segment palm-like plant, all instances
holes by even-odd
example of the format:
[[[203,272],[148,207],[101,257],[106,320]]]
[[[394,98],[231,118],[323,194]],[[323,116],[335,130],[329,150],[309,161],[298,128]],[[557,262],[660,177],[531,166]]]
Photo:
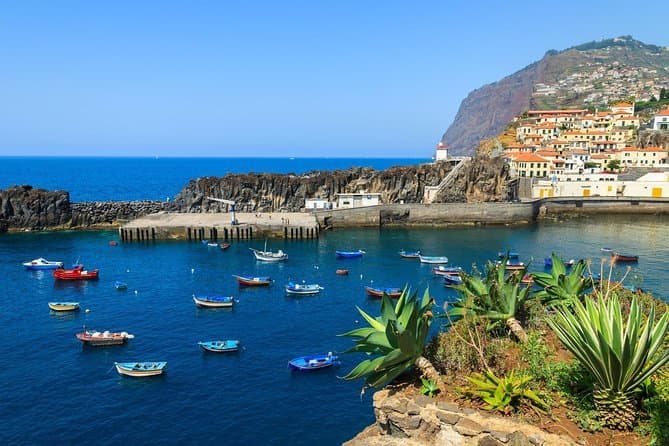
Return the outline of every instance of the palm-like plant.
[[[541,300],[544,305],[552,306],[559,305],[569,305],[574,300],[581,296],[585,291],[592,287],[592,279],[584,277],[584,273],[587,267],[587,263],[582,259],[575,264],[568,273],[562,260],[554,253],[552,253],[552,265],[550,273],[538,272],[531,273],[534,283],[544,289],[535,294],[535,297]]]
[[[474,274],[461,273],[462,284],[452,286],[461,296],[447,313],[448,318],[458,318],[471,315],[485,319],[491,322],[491,329],[503,322],[517,339],[524,343],[528,337],[517,317],[524,308],[527,301],[532,298],[529,288],[520,282],[526,270],[507,275],[505,269],[507,258],[496,264],[489,261],[484,279]]]
[[[431,307],[434,303],[427,289],[420,301],[414,292],[412,296],[406,287],[394,306],[389,297],[384,294],[381,305],[381,316],[374,318],[358,307],[358,310],[370,326],[359,328],[340,335],[354,338],[356,345],[346,352],[363,352],[376,357],[362,361],[343,378],[349,380],[364,378],[369,387],[382,387],[410,368],[416,366],[426,378],[434,381],[443,392],[444,385],[439,374],[429,360],[422,356],[432,319]]]
[[[599,296],[596,303],[592,300],[587,300],[584,306],[579,300],[573,300],[573,314],[567,307],[558,307],[555,318],[547,321],[562,342],[590,372],[594,378],[594,402],[605,424],[613,428],[630,429],[635,422],[635,393],[644,381],[669,361],[669,350],[659,351],[669,327],[669,313],[665,313],[656,323],[654,306],[646,319],[642,313],[636,296],[633,297],[627,322],[623,324],[623,318],[618,297],[614,295],[607,300]]]

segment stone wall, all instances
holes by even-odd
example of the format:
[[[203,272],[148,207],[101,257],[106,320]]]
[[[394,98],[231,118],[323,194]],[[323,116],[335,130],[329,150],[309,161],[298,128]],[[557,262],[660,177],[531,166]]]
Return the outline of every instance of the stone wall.
[[[31,186],[25,185],[11,187],[5,190],[0,190],[0,233],[12,229],[41,230],[66,224],[71,218],[71,213],[69,193],[65,191],[49,191],[42,189],[36,189]]]
[[[467,408],[462,408],[453,403],[438,401],[423,395],[411,396],[404,392],[386,388],[375,393],[373,403],[376,423],[343,445],[348,446],[424,446],[429,445],[452,446],[574,446],[579,444],[568,438],[546,432],[535,426],[524,423],[510,417],[501,417]]]
[[[92,202],[73,203],[71,206],[72,210],[71,220],[69,226],[75,228],[103,226],[115,226],[126,221],[142,216],[159,212],[167,209],[171,205],[167,202],[161,201],[96,201]]]

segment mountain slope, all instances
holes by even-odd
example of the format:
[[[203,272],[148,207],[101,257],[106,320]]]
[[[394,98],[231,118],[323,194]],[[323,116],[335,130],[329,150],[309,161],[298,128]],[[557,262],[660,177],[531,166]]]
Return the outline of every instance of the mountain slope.
[[[454,155],[473,153],[481,140],[498,135],[513,118],[530,109],[577,107],[606,107],[610,102],[625,99],[648,100],[659,95],[661,88],[669,89],[669,48],[646,44],[627,36],[586,43],[559,52],[554,50],[548,51],[542,59],[501,80],[472,91],[462,102],[454,120],[442,138],[442,142],[448,145]]]

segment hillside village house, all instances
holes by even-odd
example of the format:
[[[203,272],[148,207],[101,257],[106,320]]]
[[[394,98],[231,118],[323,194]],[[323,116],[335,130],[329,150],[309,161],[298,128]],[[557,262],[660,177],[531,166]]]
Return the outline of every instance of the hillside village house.
[[[652,128],[655,130],[669,130],[669,108],[665,109],[654,116]]]
[[[669,172],[651,172],[634,181],[619,181],[616,174],[573,175],[558,177],[551,180],[541,180],[532,186],[532,198],[561,197],[634,197],[669,198]]]
[[[532,153],[520,152],[511,156],[507,155],[511,169],[520,177],[545,177],[548,175],[550,168],[550,161],[547,159]]]

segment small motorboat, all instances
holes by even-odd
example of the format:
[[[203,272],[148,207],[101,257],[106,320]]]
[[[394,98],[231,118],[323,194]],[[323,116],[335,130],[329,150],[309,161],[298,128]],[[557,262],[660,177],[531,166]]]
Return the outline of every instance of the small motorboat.
[[[269,276],[264,276],[256,277],[250,276],[232,275],[238,282],[240,286],[269,286],[272,280]]]
[[[77,280],[98,279],[99,274],[99,270],[97,269],[91,271],[85,270],[83,265],[77,265],[76,267],[70,270],[66,270],[61,268],[53,270],[52,274],[55,279],[60,280]]]
[[[221,250],[225,250],[229,248],[230,247],[230,243],[221,243],[220,246]]]
[[[522,283],[530,285],[534,283],[534,280],[531,274],[526,274],[522,277],[521,282]]]
[[[448,257],[444,256],[427,256],[419,255],[420,261],[421,263],[432,264],[444,264],[448,263]]]
[[[39,258],[28,262],[21,263],[25,268],[29,270],[51,270],[61,268],[64,266],[63,262],[57,261],[49,261],[43,258]]]
[[[193,295],[193,300],[195,304],[199,307],[204,308],[217,308],[232,307],[234,304],[234,300],[233,296],[219,296],[215,295],[207,296],[199,296]]]
[[[81,308],[79,302],[49,302],[48,305],[51,310],[61,312],[73,311],[77,311]]]
[[[544,258],[544,267],[547,268],[551,268],[553,264],[552,259],[553,258]],[[562,260],[563,263],[566,268],[570,267],[574,265],[576,261],[573,259],[569,259],[571,260]]]
[[[126,283],[119,281],[115,281],[114,285],[115,289],[120,291],[125,290],[127,290],[128,286]]]
[[[209,247],[218,247],[218,243],[216,242],[208,242],[207,245]]]
[[[409,252],[402,250],[399,253],[400,257],[410,259],[415,259],[420,257],[420,250],[416,251]]]
[[[201,341],[197,343],[203,350],[207,351],[220,353],[225,352],[229,352],[238,351],[240,344],[239,340],[215,340],[211,341]]]
[[[349,272],[348,269],[337,269],[336,272],[337,275],[348,275]]]
[[[134,377],[141,377],[161,375],[164,371],[168,362],[127,362],[123,363],[115,362],[114,364],[119,374]]]
[[[612,248],[608,247],[602,247],[601,250],[603,252],[608,252],[608,253],[612,252]]]
[[[462,267],[457,266],[453,267],[446,267],[442,265],[437,266],[432,268],[432,273],[436,275],[447,276],[459,276],[463,271]]]
[[[400,296],[402,292],[402,289],[393,287],[379,288],[368,286],[366,286],[365,289],[368,296],[373,297],[379,297],[377,298],[383,297],[384,294],[391,298],[396,298]]]
[[[459,285],[463,283],[463,282],[462,278],[458,275],[445,275],[444,277],[443,275],[444,283],[447,286]]]
[[[124,344],[129,339],[133,339],[135,336],[125,332],[112,332],[106,331],[102,332],[96,331],[89,331],[84,328],[84,331],[75,335],[84,345],[97,346],[107,346]]]
[[[299,284],[290,282],[285,286],[285,290],[287,294],[303,295],[309,295],[321,293],[319,292],[324,289],[324,288],[317,284],[304,284],[306,283]]]
[[[289,256],[281,250],[276,251],[278,252],[267,251],[267,242],[265,242],[264,250],[260,250],[249,248],[253,253],[257,261],[272,262],[277,262],[286,260]]]
[[[512,261],[508,260],[505,265],[505,270],[508,271],[517,271],[522,270],[526,268],[526,266],[524,262]],[[498,265],[502,262],[496,262],[497,266]]]
[[[118,242],[113,240],[111,241],[109,241],[109,246],[117,246],[118,244]]]
[[[337,258],[358,258],[362,257],[364,253],[366,252],[362,250],[352,251],[346,251],[336,250],[335,253]]]
[[[328,354],[304,356],[298,357],[291,360],[287,363],[290,369],[304,371],[322,369],[338,364],[338,357],[329,352]]]
[[[508,257],[508,259],[517,259],[519,258],[519,254],[518,252],[510,251],[500,251],[497,253],[498,259],[503,259],[504,257]]]
[[[614,262],[622,262],[633,263],[638,262],[639,256],[637,255],[631,255],[623,254],[615,252],[611,252],[611,256],[612,256]]]

